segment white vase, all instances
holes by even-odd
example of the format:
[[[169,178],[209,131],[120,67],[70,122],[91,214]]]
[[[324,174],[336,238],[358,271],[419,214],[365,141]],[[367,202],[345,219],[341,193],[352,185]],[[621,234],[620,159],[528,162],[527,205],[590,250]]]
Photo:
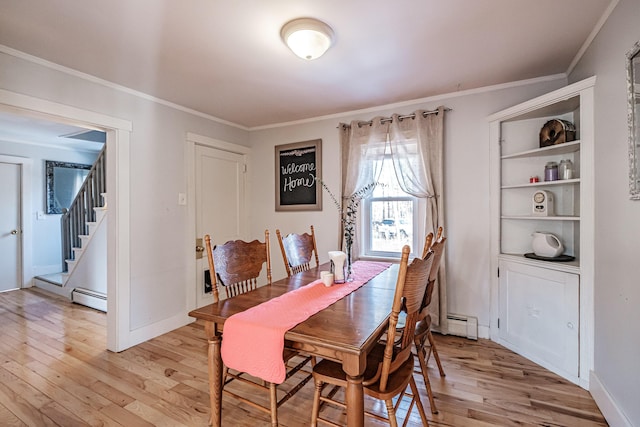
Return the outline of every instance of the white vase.
[[[564,252],[564,247],[558,237],[550,233],[534,232],[532,235],[533,239],[532,244],[535,255],[539,256],[552,258],[560,255]]]

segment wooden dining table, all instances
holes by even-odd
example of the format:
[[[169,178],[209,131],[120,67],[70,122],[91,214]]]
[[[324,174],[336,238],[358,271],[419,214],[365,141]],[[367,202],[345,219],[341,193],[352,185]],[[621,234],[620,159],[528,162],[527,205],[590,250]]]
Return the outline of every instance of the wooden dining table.
[[[398,265],[394,264],[370,280],[363,286],[289,330],[285,335],[285,345],[319,357],[330,359],[341,363],[347,378],[346,396],[347,416],[347,427],[364,427],[364,401],[363,378],[368,354],[386,329],[392,306],[394,293],[398,272]],[[320,278],[320,272],[329,269],[328,263],[277,281],[244,294],[190,311],[189,316],[204,321],[205,332],[208,343],[208,362],[211,409],[211,426],[221,426],[222,388],[223,363],[221,357],[221,345],[224,323],[231,316],[310,283]],[[255,357],[260,357],[258,350]]]

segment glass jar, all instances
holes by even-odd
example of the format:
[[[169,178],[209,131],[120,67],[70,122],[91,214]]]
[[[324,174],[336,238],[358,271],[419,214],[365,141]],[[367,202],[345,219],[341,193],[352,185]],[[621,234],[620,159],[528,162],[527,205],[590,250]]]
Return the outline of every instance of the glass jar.
[[[558,170],[559,179],[563,180],[574,179],[574,165],[570,159],[563,159],[560,163]]]
[[[545,181],[553,181],[558,180],[558,164],[555,162],[548,162],[545,166]]]

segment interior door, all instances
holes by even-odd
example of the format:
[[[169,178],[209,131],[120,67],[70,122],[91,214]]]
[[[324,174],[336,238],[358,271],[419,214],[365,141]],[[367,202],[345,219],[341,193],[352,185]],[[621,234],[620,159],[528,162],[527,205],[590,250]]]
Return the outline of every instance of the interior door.
[[[245,177],[246,173],[246,160],[245,155],[226,151],[206,146],[196,145],[195,150],[196,238],[203,238],[205,234],[211,235],[212,245],[221,244],[229,240],[246,239]],[[197,307],[213,302],[212,292],[205,285],[205,272],[209,272],[206,252],[203,257],[197,260]]]
[[[21,165],[0,162],[0,205],[0,292],[20,288],[21,284],[21,237],[21,202],[20,198],[21,192]]]

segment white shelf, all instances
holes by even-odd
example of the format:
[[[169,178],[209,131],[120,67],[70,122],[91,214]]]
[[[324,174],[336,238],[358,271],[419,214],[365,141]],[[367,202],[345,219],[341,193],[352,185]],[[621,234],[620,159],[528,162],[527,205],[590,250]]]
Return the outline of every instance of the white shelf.
[[[501,253],[498,258],[513,262],[517,262],[531,265],[540,266],[549,269],[566,272],[568,273],[579,274],[580,272],[579,260],[576,258],[575,260],[566,262],[558,262],[539,260],[524,257],[524,254],[519,254]]]
[[[512,154],[502,156],[501,159],[505,160],[508,159],[527,158],[567,154],[576,152],[580,150],[580,139],[562,144],[554,145],[546,147],[529,150]]]
[[[491,163],[490,173],[491,189],[491,270],[499,274],[492,275],[490,332],[492,339],[527,357],[544,362],[543,366],[588,389],[590,372],[593,368],[593,360],[594,238],[593,162],[594,148],[594,92],[595,76],[490,115]],[[564,254],[576,256],[574,261],[537,260],[525,257],[525,253],[533,252],[532,235],[535,231],[553,234],[559,238],[564,248]],[[576,141],[539,148],[539,132],[547,121],[556,118],[570,121],[576,125]],[[575,164],[576,179],[529,183],[529,176],[540,175],[547,162],[559,162],[568,158]],[[532,216],[532,194],[543,189],[553,192],[556,216]],[[545,334],[537,334],[539,325],[524,306],[555,310],[544,315],[545,322],[555,319],[555,326],[548,328]],[[569,329],[559,327],[571,324]]]
[[[529,183],[512,185],[502,186],[501,189],[525,188],[544,187],[551,186],[555,186],[569,184],[579,184],[581,179],[577,178],[575,179],[566,180],[546,181],[542,181],[534,183]]]
[[[504,215],[500,217],[503,219],[516,220],[532,220],[555,221],[580,221],[580,216],[534,216],[528,215],[530,216],[516,215]]]

